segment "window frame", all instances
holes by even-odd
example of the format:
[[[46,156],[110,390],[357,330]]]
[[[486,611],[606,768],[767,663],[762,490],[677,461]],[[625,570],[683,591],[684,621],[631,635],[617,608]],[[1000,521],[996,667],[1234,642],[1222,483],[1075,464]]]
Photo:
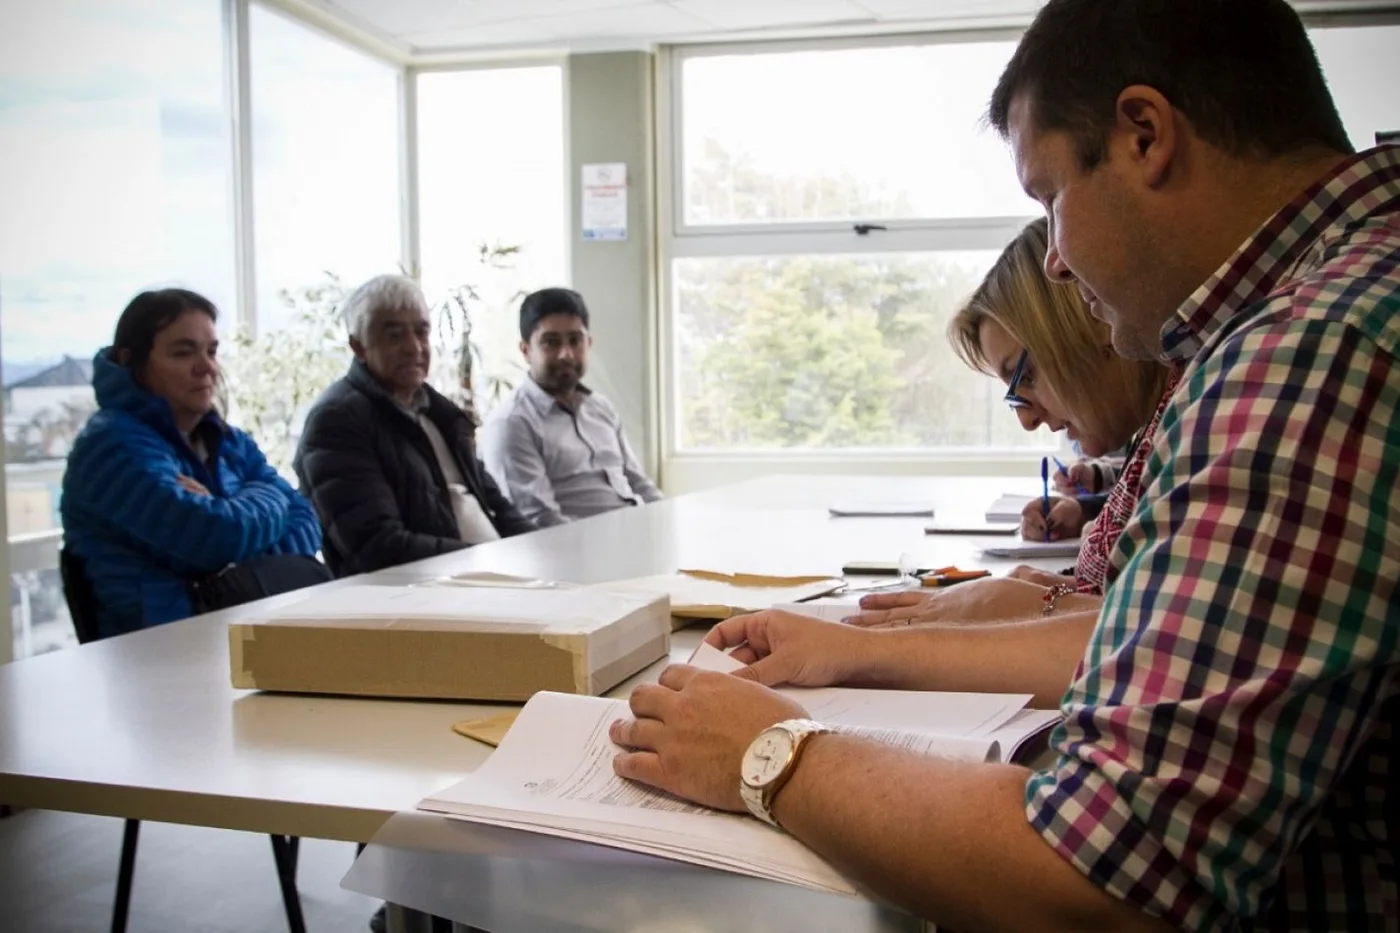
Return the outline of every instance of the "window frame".
[[[696,258],[739,258],[759,256],[843,255],[1001,250],[1036,214],[959,218],[864,218],[852,220],[727,224],[692,224],[685,220],[684,111],[683,65],[696,58],[779,53],[1017,41],[1024,28],[1011,27],[910,33],[894,35],[669,46],[660,50],[657,62],[657,168],[658,180],[657,341],[658,375],[654,401],[660,424],[662,474],[670,485],[686,488],[711,481],[700,478],[712,470],[731,471],[736,479],[776,470],[827,470],[879,468],[881,472],[913,473],[930,471],[1009,473],[1041,454],[1040,449],[993,447],[923,447],[800,449],[782,450],[747,448],[708,450],[681,447],[680,369],[674,323],[678,302],[675,261]],[[888,228],[861,235],[855,232],[854,223],[874,223]],[[1064,439],[1044,452],[1069,450]]]

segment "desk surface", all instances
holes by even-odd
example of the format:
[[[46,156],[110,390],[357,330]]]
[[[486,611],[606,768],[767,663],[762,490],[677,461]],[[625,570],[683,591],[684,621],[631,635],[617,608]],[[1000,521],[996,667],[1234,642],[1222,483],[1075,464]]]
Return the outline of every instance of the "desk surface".
[[[512,707],[477,703],[400,701],[271,694],[235,690],[230,686],[226,623],[296,599],[294,594],[0,667],[0,803],[333,839],[368,841],[385,819],[472,771],[490,753],[487,747],[451,732],[451,723]],[[1009,568],[1013,562],[982,562],[967,539],[923,534],[924,518],[829,518],[826,507],[835,500],[932,501],[942,517],[969,518],[1006,490],[1034,492],[1034,485],[1004,479],[828,477],[773,477],[624,510],[352,579],[356,582],[404,584],[473,569],[590,583],[694,568],[779,573],[834,573],[851,560],[897,560],[902,552],[931,563]],[[692,628],[675,634],[671,658],[684,660],[702,636]],[[659,673],[660,662],[618,688],[619,695]]]

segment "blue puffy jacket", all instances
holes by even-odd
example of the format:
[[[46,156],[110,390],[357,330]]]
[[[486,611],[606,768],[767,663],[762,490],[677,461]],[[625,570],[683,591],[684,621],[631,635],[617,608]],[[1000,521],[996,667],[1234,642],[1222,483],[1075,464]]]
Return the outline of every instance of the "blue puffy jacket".
[[[93,383],[99,408],[76,439],[68,459],[61,502],[65,546],[83,562],[99,607],[98,629],[103,637],[185,618],[192,613],[187,581],[252,557],[284,553],[314,556],[322,542],[318,519],[311,505],[275,472],[250,436],[227,425],[215,412],[208,413],[197,429],[214,469],[199,460],[177,428],[167,401],[137,386],[129,370],[111,360],[104,349],[94,359]],[[176,481],[183,473],[213,493],[207,496],[186,491]]]

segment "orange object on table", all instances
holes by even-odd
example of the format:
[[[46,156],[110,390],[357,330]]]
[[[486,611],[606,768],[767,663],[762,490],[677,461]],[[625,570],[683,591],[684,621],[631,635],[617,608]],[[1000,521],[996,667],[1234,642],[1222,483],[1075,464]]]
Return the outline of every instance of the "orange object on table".
[[[954,566],[936,569],[921,577],[922,586],[932,588],[949,586],[968,581],[990,576],[991,572],[985,569],[975,570],[962,570]]]

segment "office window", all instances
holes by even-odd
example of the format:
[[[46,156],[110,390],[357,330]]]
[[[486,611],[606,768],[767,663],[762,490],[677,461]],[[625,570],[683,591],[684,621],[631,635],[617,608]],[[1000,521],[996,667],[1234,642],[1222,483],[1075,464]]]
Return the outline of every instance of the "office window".
[[[847,220],[987,217],[1024,214],[1029,208],[1015,176],[1007,146],[980,123],[993,86],[1014,49],[1014,42],[923,45],[685,58],[682,68],[684,220],[689,225]]]
[[[1014,49],[1014,42],[911,42],[873,47],[731,53],[677,52],[673,80],[674,221],[669,238],[669,441],[672,452],[1018,449],[1056,447],[1048,432],[1025,433],[1001,400],[1004,389],[958,363],[945,336],[946,324],[1007,243],[1039,209],[1019,188],[1008,149],[981,121],[991,90]]]
[[[424,288],[434,304],[467,285],[471,288],[472,338],[483,353],[474,375],[483,413],[523,377],[517,315],[520,294],[542,287],[568,284],[566,233],[568,198],[566,185],[562,66],[544,66],[422,73],[417,77],[420,247]],[[452,335],[439,326],[439,343],[452,344]],[[446,353],[440,353],[439,372],[453,363]],[[483,261],[482,249],[503,251]],[[451,382],[450,372],[439,377]]]
[[[400,258],[398,70],[259,5],[249,10],[255,252],[257,281],[256,311],[259,333],[276,332],[294,318],[278,294],[324,284],[329,272],[350,287],[376,274],[399,271]]]
[[[204,293],[222,309],[226,323],[235,317],[230,189],[231,157],[224,83],[224,38],[219,0],[67,0],[27,5],[0,30],[0,332],[4,382],[8,534],[12,574],[10,596],[17,657],[71,644],[73,636],[57,575],[58,497],[67,449],[96,404],[90,383],[92,356],[111,340],[118,314],[135,293],[146,288],[177,284]]]
[[[1400,132],[1400,96],[1395,92],[1400,86],[1400,57],[1395,54],[1400,47],[1400,26],[1320,27],[1309,31],[1333,97],[1354,147],[1360,150],[1375,146],[1377,132]]]

